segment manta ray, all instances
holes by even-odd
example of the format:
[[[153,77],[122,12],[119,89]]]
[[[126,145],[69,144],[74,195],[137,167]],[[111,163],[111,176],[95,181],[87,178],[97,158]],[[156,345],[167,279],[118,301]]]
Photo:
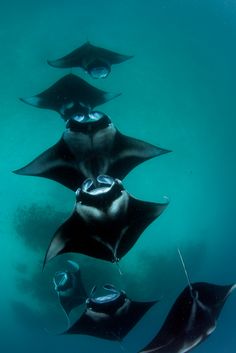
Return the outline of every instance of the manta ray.
[[[67,68],[80,67],[94,79],[103,78],[107,77],[111,71],[111,67],[112,65],[121,63],[133,57],[134,56],[125,55],[114,52],[97,46],[92,45],[90,42],[87,42],[81,46],[65,56],[56,60],[48,60],[48,64],[54,67],[59,68]]]
[[[108,116],[99,112],[93,112],[87,115],[76,116],[67,122],[66,129],[61,138],[56,144],[44,152],[30,163],[24,167],[15,171],[16,174],[44,177],[58,182],[74,191],[79,187],[86,178],[95,178],[99,175],[106,174],[121,180],[135,167],[139,164],[147,160],[166,153],[170,151],[122,134],[114,125]]]
[[[81,78],[71,73],[64,76],[51,86],[42,92],[34,96],[27,98],[20,98],[21,101],[28,104],[39,108],[52,110],[57,112],[65,121],[78,114],[87,114],[97,106],[101,105],[120,95],[120,93],[116,94],[109,93],[99,89],[91,85]]]
[[[44,265],[56,256],[61,254],[73,252],[87,255],[96,258],[116,263],[131,249],[148,225],[161,215],[169,202],[161,203],[157,203],[142,201],[131,196],[124,188],[120,180],[104,175],[100,175],[96,181],[88,178],[76,192],[76,202],[74,210],[72,214],[59,228],[54,235],[45,256]]]
[[[181,253],[179,252],[180,257],[182,262],[187,279],[188,285],[180,294],[173,305],[163,325],[160,330],[150,343],[142,349],[139,353],[184,353],[190,351],[204,341],[216,328],[217,320],[226,301],[229,296],[236,287],[236,284],[226,285],[220,285],[203,282],[191,283],[185,267]]]
[[[80,268],[78,264],[71,260],[67,261],[71,268],[70,270],[58,271],[55,274],[53,280],[54,288],[58,296],[59,301],[62,308],[66,315],[68,322],[70,322],[69,317],[70,314],[73,309],[85,303],[87,296],[81,277]]]
[[[140,302],[134,301],[127,297],[126,292],[117,290],[112,284],[108,284],[103,287],[110,294],[95,297],[94,293],[97,287],[93,288],[92,295],[86,300],[86,308],[82,315],[64,334],[80,334],[93,336],[109,340],[121,341],[141,319],[145,314],[157,301],[147,302]]]

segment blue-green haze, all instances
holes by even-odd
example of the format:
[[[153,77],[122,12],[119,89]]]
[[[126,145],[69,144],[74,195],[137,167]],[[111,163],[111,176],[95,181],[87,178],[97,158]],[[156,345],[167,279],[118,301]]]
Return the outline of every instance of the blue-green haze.
[[[122,92],[122,96],[100,107],[123,133],[174,151],[139,166],[126,177],[124,184],[131,194],[142,199],[159,202],[167,195],[171,202],[163,215],[148,228],[121,262],[122,278],[114,265],[78,255],[76,259],[81,262],[82,274],[89,291],[94,283],[112,281],[127,291],[128,295],[137,300],[151,300],[161,297],[161,302],[151,311],[123,342],[125,352],[134,353],[144,346],[158,330],[174,300],[187,283],[177,253],[177,247],[181,248],[191,280],[225,284],[236,282],[236,11],[236,3],[232,0],[124,0],[117,1],[99,0],[3,1],[0,5],[0,62],[1,81],[0,178],[1,216],[0,297],[0,351],[6,353],[25,352],[62,353],[123,352],[118,344],[82,336],[58,336],[54,334],[66,329],[66,322],[60,310],[51,282],[51,271],[61,266],[67,257],[56,259],[54,265],[50,264],[42,275],[41,268],[45,249],[53,232],[71,212],[74,204],[74,194],[55,182],[41,178],[21,177],[10,172],[21,167],[59,140],[65,124],[56,113],[31,107],[20,102],[18,98],[39,93],[68,71],[55,69],[47,65],[47,59],[58,58],[88,40],[95,44],[122,53],[134,55],[133,59],[114,67],[107,80],[93,81],[78,69],[72,70],[98,87],[111,92]],[[236,349],[235,327],[236,323],[236,293],[232,293],[220,317],[217,329],[208,340],[198,347],[194,352],[234,353]],[[18,302],[27,304],[36,311],[34,318],[22,313],[22,307],[12,304]],[[53,332],[48,334],[39,330],[37,319],[40,315],[41,327]]]

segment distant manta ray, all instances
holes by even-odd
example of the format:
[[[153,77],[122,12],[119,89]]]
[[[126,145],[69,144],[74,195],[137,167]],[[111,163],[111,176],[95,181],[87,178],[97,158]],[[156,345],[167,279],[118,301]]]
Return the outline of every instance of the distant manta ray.
[[[61,254],[73,252],[116,263],[132,248],[142,233],[154,220],[160,216],[169,203],[157,203],[142,201],[131,196],[124,188],[120,180],[109,177],[110,176],[100,175],[97,180],[87,179],[76,192],[76,203],[72,214],[59,228],[54,235],[45,256],[44,265],[50,260]]]
[[[66,129],[58,143],[44,152],[30,163],[24,167],[14,172],[21,175],[39,176],[54,180],[75,191],[82,183],[87,178],[95,178],[99,175],[106,174],[119,179],[123,179],[131,170],[139,164],[151,158],[170,152],[169,150],[163,149],[137,139],[122,135],[107,116],[98,112],[94,112],[86,116],[77,116],[69,120],[67,124]]]
[[[188,282],[188,285],[177,298],[160,330],[150,343],[142,349],[139,353],[183,353],[188,352],[197,346],[211,334],[216,328],[217,320],[226,301],[231,292],[236,288],[236,284],[228,285],[217,285],[203,282],[195,283],[191,283],[188,276],[181,253],[179,253]]]
[[[97,106],[101,105],[118,96],[121,94],[112,94],[99,89],[91,85],[81,78],[73,74],[68,74],[60,79],[46,90],[34,96],[27,98],[20,98],[20,100],[28,104],[39,108],[53,110],[59,113],[64,120],[67,120],[76,115],[87,114]]]
[[[57,271],[54,276],[53,280],[54,288],[58,296],[59,301],[62,308],[66,315],[69,325],[70,321],[69,316],[72,310],[78,306],[84,304],[87,296],[81,277],[80,268],[78,264],[72,260],[68,260],[67,263],[70,264],[71,270],[61,271]]]
[[[86,72],[93,78],[104,78],[108,76],[111,71],[111,66],[114,64],[118,64],[123,62],[133,57],[133,56],[124,55],[102,48],[93,45],[87,42],[81,46],[65,56],[56,60],[48,60],[48,64],[54,67],[59,68],[67,68],[80,67]]]

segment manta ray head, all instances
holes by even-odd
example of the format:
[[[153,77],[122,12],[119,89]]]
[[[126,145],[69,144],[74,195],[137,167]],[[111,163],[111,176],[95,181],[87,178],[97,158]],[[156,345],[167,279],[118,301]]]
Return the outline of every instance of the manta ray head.
[[[78,115],[82,116],[87,114],[91,111],[91,107],[81,102],[78,102],[73,100],[69,100],[62,104],[59,111],[63,119],[67,121],[68,120],[72,118],[74,116]]]
[[[107,128],[112,122],[108,116],[100,112],[96,111],[92,111],[91,113],[87,114],[76,114],[71,118],[67,121],[66,128],[74,132],[88,133],[87,134],[98,132],[96,131]]]
[[[86,64],[85,69],[88,74],[93,78],[96,79],[105,78],[110,74],[111,70],[111,65],[105,60],[101,58],[97,58],[93,60]]]
[[[125,292],[124,291],[120,291],[116,289],[111,285],[105,285],[103,288],[111,293],[108,294],[103,296],[94,297],[96,296],[91,297],[86,300],[86,304],[88,309],[98,312],[101,312],[109,314],[116,312],[119,308],[123,306],[125,302],[127,297]]]
[[[77,202],[84,204],[84,205],[101,208],[105,207],[113,202],[120,197],[122,192],[124,188],[120,180],[118,180],[106,175],[99,175],[96,180],[90,179],[86,179],[82,185],[83,186],[76,191],[76,198]]]
[[[69,273],[66,271],[57,271],[54,276],[53,280],[54,286],[55,291],[58,292],[63,292],[71,288],[72,286],[72,279],[70,273]]]

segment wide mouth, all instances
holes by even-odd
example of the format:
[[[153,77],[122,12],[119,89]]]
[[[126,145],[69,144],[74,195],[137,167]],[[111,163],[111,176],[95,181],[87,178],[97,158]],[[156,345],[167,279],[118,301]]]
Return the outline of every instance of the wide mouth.
[[[56,272],[55,276],[54,277],[53,281],[55,288],[56,291],[60,291],[61,290],[66,289],[67,285],[68,285],[69,277],[67,272]]]
[[[83,104],[85,103],[74,101],[75,100],[71,100],[61,105],[60,109],[60,113],[66,121],[74,117],[75,116],[85,116],[89,114],[91,110],[90,106]]]
[[[95,189],[90,191],[90,195],[97,195],[104,194],[110,191],[111,187],[99,187],[101,188],[97,188]]]
[[[88,193],[91,195],[99,195],[107,193],[110,191],[115,182],[115,179],[109,176],[103,175],[99,175],[101,176],[98,176],[96,182],[92,179],[88,179],[82,184],[82,188],[81,188],[83,192]]]
[[[116,292],[118,293],[112,293],[107,295],[94,298],[91,299],[92,302],[97,304],[101,304],[113,302],[119,298],[120,294],[120,292]]]
[[[115,179],[109,176],[103,175],[99,175],[96,180],[90,179],[86,179],[82,185],[81,190],[84,193],[86,193],[94,196],[108,193],[112,188],[115,183]]]
[[[106,295],[90,298],[88,298],[86,302],[88,307],[92,310],[99,312],[108,313],[114,312],[120,308],[124,303],[126,298],[126,296],[125,292],[114,289],[111,290],[106,288],[104,285],[104,289],[106,289],[110,291],[110,293]]]
[[[76,192],[76,196],[77,202],[81,202],[87,205],[101,207],[105,206],[116,199],[120,194],[123,189],[122,185],[118,180],[106,175],[101,175],[94,179],[86,179],[80,188]]]
[[[108,116],[101,112],[97,111],[93,111],[87,114],[76,114],[74,115],[67,121],[66,128],[72,130],[72,131],[87,132],[91,132],[95,131],[100,130],[107,127],[111,122],[111,121],[108,117]]]
[[[91,77],[95,79],[106,78],[109,74],[111,71],[111,67],[109,63],[108,64],[105,60],[99,59],[97,59],[88,64],[86,69],[88,73]]]
[[[79,115],[81,114],[76,115],[72,118],[73,120],[79,123],[83,123],[94,122],[99,120],[105,116],[106,115],[101,112],[97,111],[92,111],[91,113],[84,115],[85,114]]]

